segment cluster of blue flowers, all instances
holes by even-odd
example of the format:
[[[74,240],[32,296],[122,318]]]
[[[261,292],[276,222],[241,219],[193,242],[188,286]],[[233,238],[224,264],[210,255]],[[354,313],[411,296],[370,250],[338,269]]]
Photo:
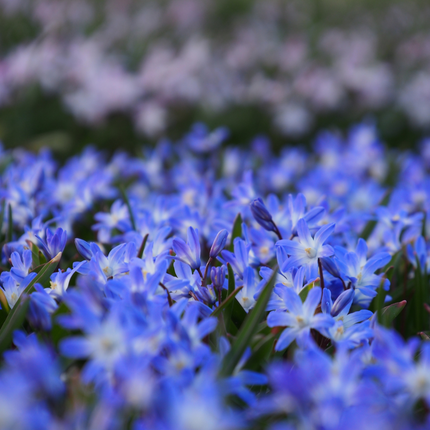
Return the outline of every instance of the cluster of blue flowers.
[[[0,351],[4,354],[0,371],[0,429],[159,429],[198,430],[257,429],[424,429],[430,427],[430,296],[429,292],[430,246],[430,141],[422,142],[419,155],[386,151],[371,123],[354,127],[345,139],[336,133],[321,133],[310,153],[302,148],[286,148],[276,155],[262,136],[252,141],[252,150],[225,145],[226,129],[209,130],[198,124],[180,142],[163,141],[135,157],[119,151],[111,159],[91,148],[60,167],[47,150],[36,155],[22,150],[1,151],[1,205],[2,271],[0,277]]]

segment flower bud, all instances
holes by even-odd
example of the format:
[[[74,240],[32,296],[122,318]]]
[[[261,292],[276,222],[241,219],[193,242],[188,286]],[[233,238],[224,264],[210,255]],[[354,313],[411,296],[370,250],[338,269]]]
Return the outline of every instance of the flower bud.
[[[264,204],[261,198],[257,198],[251,202],[250,207],[252,213],[256,221],[266,230],[271,231],[275,231],[276,228],[271,215]]]
[[[331,315],[335,317],[336,316],[344,309],[348,306],[348,310],[352,303],[354,298],[355,293],[353,289],[349,289],[341,293],[334,303],[331,310]]]
[[[210,258],[214,258],[222,251],[225,246],[227,239],[228,235],[228,231],[224,229],[220,231],[219,231],[213,243],[209,254]]]
[[[82,239],[76,238],[75,241],[75,245],[78,252],[83,258],[90,261],[93,255],[90,244]]]
[[[320,258],[320,259],[323,269],[327,271],[329,273],[336,278],[341,279],[341,276],[339,271],[335,263],[332,258],[326,257],[325,257]]]
[[[225,280],[225,266],[220,266],[222,267],[212,267],[211,272],[211,280],[214,288],[220,290],[223,288]]]

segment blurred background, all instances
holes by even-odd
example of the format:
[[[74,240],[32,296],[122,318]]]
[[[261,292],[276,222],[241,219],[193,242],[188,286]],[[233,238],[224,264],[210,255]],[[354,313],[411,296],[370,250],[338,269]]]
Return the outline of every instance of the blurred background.
[[[178,139],[196,122],[205,122],[209,127],[228,126],[233,142],[246,144],[257,135],[267,135],[275,146],[311,142],[317,130],[334,128],[345,130],[358,121],[367,120],[376,122],[382,139],[389,145],[406,148],[417,142],[430,131],[430,2],[414,0],[152,0],[0,0],[0,139],[7,148],[21,146],[36,150],[47,145],[62,156],[67,156],[88,144],[113,150],[119,148],[133,150],[136,146],[163,138]]]

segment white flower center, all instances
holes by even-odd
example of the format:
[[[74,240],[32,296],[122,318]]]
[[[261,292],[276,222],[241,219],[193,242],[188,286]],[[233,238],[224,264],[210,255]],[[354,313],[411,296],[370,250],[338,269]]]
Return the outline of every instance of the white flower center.
[[[310,247],[309,248],[305,248],[305,252],[306,252],[309,258],[315,258],[316,254],[317,254],[315,249]]]
[[[113,271],[111,267],[109,266],[105,266],[107,267],[103,268],[103,271],[107,278],[111,277],[113,275]]]
[[[111,339],[107,338],[103,338],[100,343],[103,348],[106,352],[109,352],[113,350],[115,346],[115,344]]]
[[[305,319],[301,316],[296,316],[296,320],[298,324],[299,327],[302,328],[306,327],[306,323]]]
[[[342,325],[337,328],[334,338],[335,336],[335,339],[339,339],[343,336],[344,332],[344,326]]]
[[[261,254],[265,256],[267,256],[269,253],[269,247],[265,246],[262,246],[260,249]]]
[[[13,303],[14,305],[18,299],[18,295],[16,293],[12,293],[11,295],[11,299]]]
[[[145,283],[147,279],[147,277],[149,272],[143,269],[142,268],[142,272]]]

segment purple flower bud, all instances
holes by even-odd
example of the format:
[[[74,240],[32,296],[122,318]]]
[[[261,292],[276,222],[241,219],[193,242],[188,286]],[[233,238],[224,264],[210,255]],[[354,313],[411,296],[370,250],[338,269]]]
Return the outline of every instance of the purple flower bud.
[[[211,280],[214,288],[220,290],[223,288],[225,280],[225,266],[220,266],[222,267],[212,267],[211,272]]]
[[[353,301],[355,293],[353,289],[349,289],[341,293],[334,303],[331,310],[331,315],[334,317],[338,315],[341,311],[347,307],[349,308],[351,305]]]
[[[189,227],[187,234],[187,244],[183,239],[179,238],[174,238],[172,242],[172,247],[176,255],[176,259],[181,261],[189,265],[193,269],[198,269],[201,263],[200,258],[200,247],[198,235],[198,231],[193,229],[192,227]]]
[[[332,307],[331,291],[329,289],[325,288],[323,290],[323,294],[321,302],[321,309],[323,313],[330,314]]]
[[[257,198],[251,202],[250,207],[252,213],[255,219],[265,230],[270,231],[275,231],[276,227],[274,223],[271,215],[264,204],[261,198]]]
[[[37,328],[42,330],[49,331],[52,327],[51,316],[55,311],[58,307],[58,305],[53,297],[50,296],[40,284],[35,284],[34,288],[37,290],[30,295],[30,303],[28,317],[32,325]]]
[[[228,231],[224,229],[219,232],[218,233],[213,243],[209,254],[210,258],[214,258],[222,251],[225,246],[227,239],[228,235]]]
[[[341,277],[340,273],[333,259],[332,259],[328,257],[324,257],[320,259],[322,264],[323,269],[325,270],[333,276],[340,279]]]
[[[58,228],[53,234],[49,227],[46,231],[46,236],[45,240],[41,239],[37,234],[36,237],[38,240],[39,247],[47,258],[51,259],[55,257],[58,253],[63,252],[67,241],[67,232],[61,228]]]
[[[89,243],[81,239],[77,238],[75,240],[75,245],[79,254],[85,259],[89,261],[97,252],[101,251],[99,246],[96,243],[92,242]]]
[[[4,255],[7,261],[10,258],[13,252],[17,252],[21,255],[24,251],[24,247],[23,247],[22,243],[16,242],[8,242],[10,243],[5,243],[2,250]]]
[[[87,260],[91,260],[93,253],[91,249],[90,244],[82,239],[76,238],[75,241],[75,245],[78,252],[83,258]]]

